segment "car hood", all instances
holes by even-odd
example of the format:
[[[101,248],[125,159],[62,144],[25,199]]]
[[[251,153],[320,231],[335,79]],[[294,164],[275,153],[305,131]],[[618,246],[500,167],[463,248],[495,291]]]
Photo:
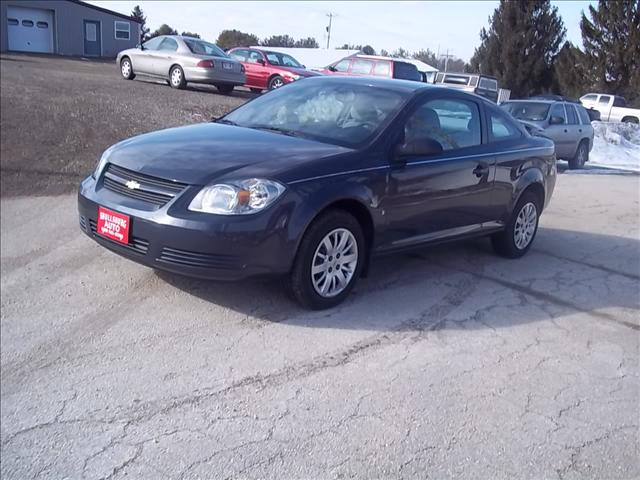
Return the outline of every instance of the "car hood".
[[[284,181],[292,181],[305,170],[303,164],[327,157],[349,152],[348,148],[266,131],[213,123],[206,123],[163,130],[137,136],[116,144],[110,149],[107,160],[115,165],[148,175],[194,185],[204,185],[224,176],[239,178],[268,178]]]
[[[304,77],[321,76],[322,74],[318,72],[311,71],[306,69],[290,67],[285,67],[279,66],[278,68],[284,71],[287,71],[301,76]]]

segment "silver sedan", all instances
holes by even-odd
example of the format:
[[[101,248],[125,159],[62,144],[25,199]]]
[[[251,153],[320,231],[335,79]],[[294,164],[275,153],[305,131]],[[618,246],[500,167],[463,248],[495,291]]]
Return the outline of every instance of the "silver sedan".
[[[197,83],[203,83],[215,85],[221,93],[230,94],[236,86],[246,84],[246,79],[244,67],[241,63],[229,57],[224,51],[214,44],[193,37],[175,36],[159,36],[151,39],[136,48],[128,49],[119,53],[117,57],[117,63],[124,79],[133,79],[137,74],[163,78],[173,87],[180,89],[184,88],[188,82]]]

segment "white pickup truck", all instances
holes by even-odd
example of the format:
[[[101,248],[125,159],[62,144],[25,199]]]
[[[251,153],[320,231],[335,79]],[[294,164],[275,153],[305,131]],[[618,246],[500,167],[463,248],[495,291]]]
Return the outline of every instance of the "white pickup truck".
[[[621,122],[640,123],[640,109],[628,108],[625,98],[613,95],[596,93],[590,93],[579,98],[585,108],[592,108],[600,112],[601,117],[600,120],[604,122]]]

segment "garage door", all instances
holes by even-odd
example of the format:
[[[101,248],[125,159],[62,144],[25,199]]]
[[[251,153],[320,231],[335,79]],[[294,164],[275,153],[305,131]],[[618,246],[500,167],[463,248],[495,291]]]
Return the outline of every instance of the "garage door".
[[[7,9],[7,20],[8,46],[9,50],[16,51],[48,53],[53,53],[53,10],[8,6]]]

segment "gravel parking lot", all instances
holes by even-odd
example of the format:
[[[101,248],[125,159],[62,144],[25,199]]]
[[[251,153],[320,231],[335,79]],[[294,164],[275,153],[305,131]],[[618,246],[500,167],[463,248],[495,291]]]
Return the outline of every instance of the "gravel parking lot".
[[[102,249],[79,231],[74,193],[67,193],[81,173],[91,170],[102,148],[129,134],[207,118],[250,98],[250,93],[226,97],[207,89],[175,91],[151,82],[121,82],[111,64],[31,57],[2,57],[1,345],[1,475],[3,479],[50,478],[470,478],[632,479],[640,477],[639,403],[640,397],[640,176],[616,174],[561,174],[532,251],[519,261],[495,257],[483,239],[378,260],[345,304],[326,312],[304,312],[287,298],[276,279],[229,284],[200,281],[154,272]],[[26,107],[40,108],[31,119]]]

